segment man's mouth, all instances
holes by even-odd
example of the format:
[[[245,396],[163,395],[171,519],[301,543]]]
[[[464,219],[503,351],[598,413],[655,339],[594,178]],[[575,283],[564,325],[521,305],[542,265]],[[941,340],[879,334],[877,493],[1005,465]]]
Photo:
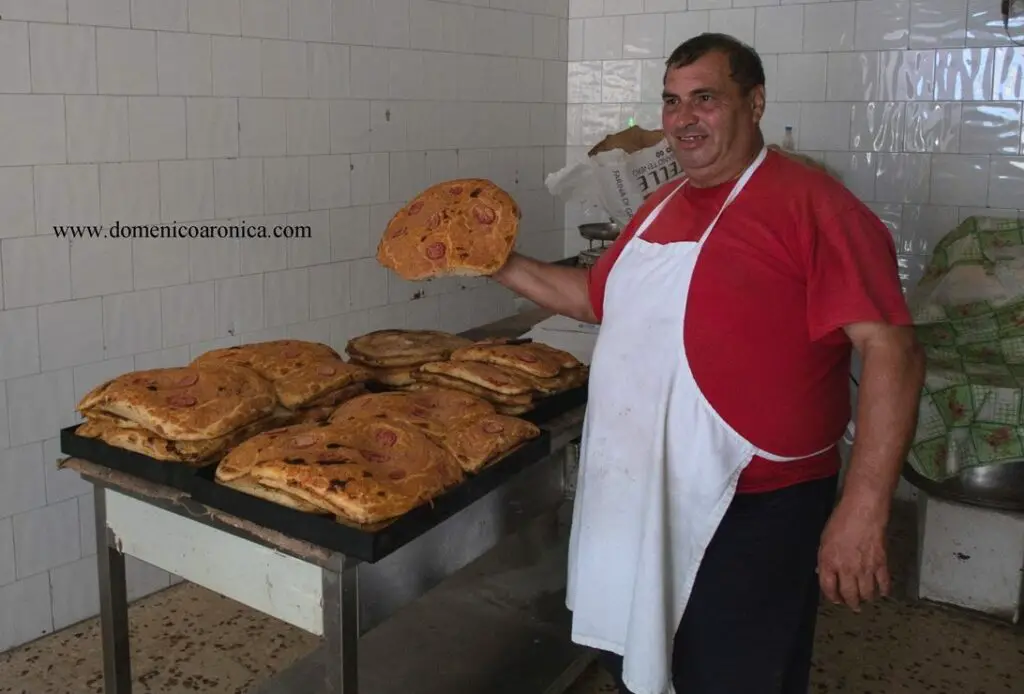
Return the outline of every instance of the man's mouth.
[[[707,136],[705,135],[690,134],[686,135],[676,136],[676,140],[682,144],[682,145],[692,147],[697,146],[705,140]]]

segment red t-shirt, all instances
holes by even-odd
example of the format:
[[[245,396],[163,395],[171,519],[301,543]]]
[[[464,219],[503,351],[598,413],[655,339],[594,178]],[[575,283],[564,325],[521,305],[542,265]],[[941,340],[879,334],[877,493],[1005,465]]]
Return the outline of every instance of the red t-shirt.
[[[710,403],[733,428],[759,448],[784,457],[808,455],[840,439],[851,415],[849,380],[852,345],[842,327],[853,322],[880,321],[908,326],[911,322],[899,280],[894,242],[887,228],[856,196],[828,175],[770,150],[765,160],[720,219],[700,253],[690,288],[684,339],[695,380]],[[643,235],[649,243],[666,243],[699,240],[736,182],[703,189],[686,185],[667,204]],[[740,478],[738,492],[766,491],[835,474],[841,465],[838,450],[834,449],[805,460],[781,463],[756,456]],[[621,250],[641,222],[679,183],[675,180],[655,191],[589,273],[590,298],[597,317],[601,318],[607,277]]]

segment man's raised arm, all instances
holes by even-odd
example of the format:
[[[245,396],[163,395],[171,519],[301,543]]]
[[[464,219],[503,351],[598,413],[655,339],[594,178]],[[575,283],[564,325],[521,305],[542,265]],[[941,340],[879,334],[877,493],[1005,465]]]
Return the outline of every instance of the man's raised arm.
[[[598,323],[589,298],[587,272],[584,268],[563,266],[542,262],[513,252],[505,265],[493,275],[492,279],[519,295],[553,312],[588,323]]]

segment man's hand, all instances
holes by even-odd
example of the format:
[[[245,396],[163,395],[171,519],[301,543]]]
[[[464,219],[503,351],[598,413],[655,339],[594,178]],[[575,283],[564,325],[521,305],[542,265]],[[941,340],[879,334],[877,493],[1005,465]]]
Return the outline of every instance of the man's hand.
[[[846,332],[861,356],[863,365],[856,419],[856,436],[841,498],[823,533],[819,553],[819,582],[826,597],[834,603],[842,602],[858,612],[861,603],[890,593],[890,581],[886,552],[886,534],[893,493],[916,427],[920,394],[924,377],[924,356],[911,328],[880,323],[860,323],[847,326]]]
[[[891,589],[891,581],[888,567],[885,535],[886,523],[884,519],[874,517],[868,512],[840,503],[830,519],[822,536],[818,562],[819,583],[826,598],[836,604],[845,603],[855,612],[860,612],[860,603],[874,600],[878,596],[888,597]]]

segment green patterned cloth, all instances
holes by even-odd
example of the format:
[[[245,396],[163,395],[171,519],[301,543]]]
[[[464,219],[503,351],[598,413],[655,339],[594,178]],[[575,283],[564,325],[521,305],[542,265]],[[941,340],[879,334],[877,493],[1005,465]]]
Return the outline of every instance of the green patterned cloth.
[[[920,402],[919,423],[908,460],[915,471],[928,479],[942,481],[969,467],[1022,459],[1024,455],[1024,279],[1024,225],[1019,221],[987,217],[970,217],[943,238],[933,251],[920,283],[907,294],[917,334],[927,353],[927,378]]]

